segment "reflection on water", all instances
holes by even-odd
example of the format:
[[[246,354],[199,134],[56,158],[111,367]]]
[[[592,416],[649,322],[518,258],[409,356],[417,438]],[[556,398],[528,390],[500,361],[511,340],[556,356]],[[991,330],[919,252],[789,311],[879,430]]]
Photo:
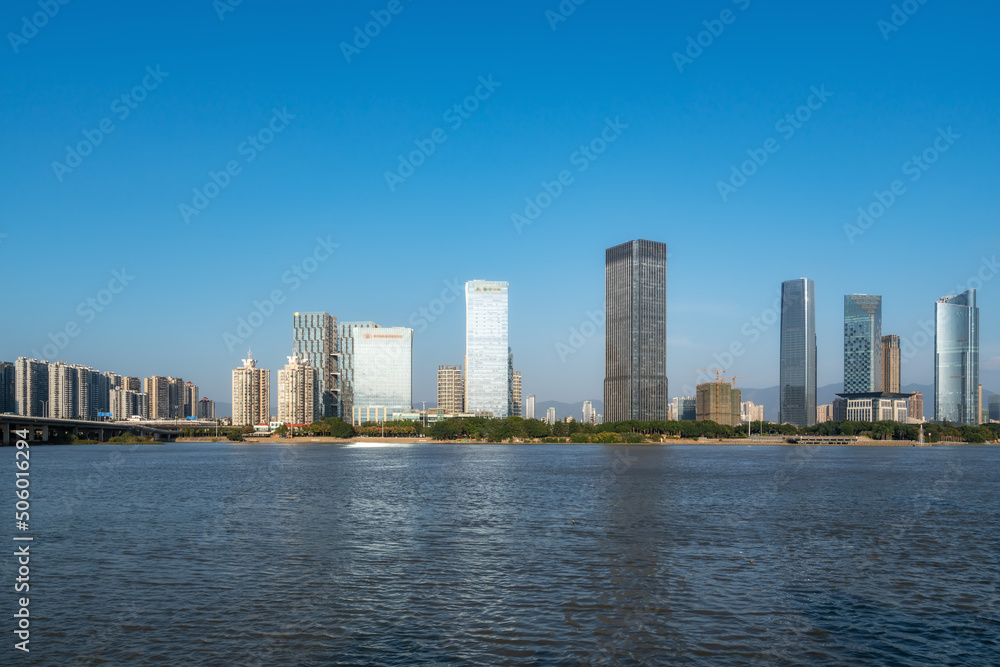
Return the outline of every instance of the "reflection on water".
[[[106,446],[37,447],[32,462],[37,559],[31,561],[34,664],[129,664],[281,665],[458,663],[491,664],[998,664],[1000,634],[998,449],[986,447],[832,448],[669,446],[334,445],[205,443],[125,448]],[[12,576],[11,559],[3,559],[3,575]]]

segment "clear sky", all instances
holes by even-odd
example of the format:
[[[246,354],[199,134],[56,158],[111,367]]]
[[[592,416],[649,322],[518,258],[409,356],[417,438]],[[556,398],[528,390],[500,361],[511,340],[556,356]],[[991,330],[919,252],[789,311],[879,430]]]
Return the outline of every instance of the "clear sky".
[[[250,346],[262,366],[278,370],[291,350],[292,313],[323,309],[340,318],[414,327],[414,403],[434,403],[436,366],[463,362],[464,306],[450,286],[476,278],[510,281],[510,340],[525,389],[541,401],[601,398],[604,330],[588,336],[588,315],[603,308],[604,249],[635,237],[669,244],[668,359],[672,395],[685,393],[717,353],[743,388],[777,385],[778,330],[768,313],[783,280],[805,276],[816,280],[820,385],[842,380],[843,294],[882,294],[884,331],[914,340],[937,300],[984,276],[980,290],[983,384],[1000,392],[1000,267],[989,264],[1000,253],[997,5],[970,1],[903,3],[913,14],[896,13],[891,2],[584,2],[564,17],[558,0],[494,3],[358,0],[333,3],[212,0],[70,2],[43,16],[38,1],[10,0],[1,8],[4,213],[0,225],[5,291],[0,358],[36,355],[133,375],[174,375],[196,382],[209,398],[230,401],[230,372]],[[933,339],[917,336],[902,382],[933,383]],[[263,310],[246,338],[237,326],[258,308]],[[735,342],[746,351],[730,363],[723,353]],[[859,206],[877,214],[857,227]],[[282,304],[264,304],[277,289]]]

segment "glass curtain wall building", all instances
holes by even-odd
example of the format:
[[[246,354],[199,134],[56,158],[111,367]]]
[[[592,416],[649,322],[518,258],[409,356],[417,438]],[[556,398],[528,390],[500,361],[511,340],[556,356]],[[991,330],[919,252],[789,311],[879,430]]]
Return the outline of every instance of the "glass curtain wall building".
[[[935,368],[935,418],[939,421],[947,420],[959,425],[976,425],[980,423],[979,404],[979,310],[976,304],[976,289],[970,289],[959,295],[943,297],[936,303]]]
[[[412,353],[413,329],[401,327],[382,327],[368,323],[360,323],[355,326],[347,326],[347,331],[342,331],[342,340],[346,339],[349,345],[348,353],[350,374],[351,411],[344,419],[356,425],[369,421],[386,421],[396,414],[412,412]]]
[[[509,284],[505,281],[472,280],[466,283],[466,385],[466,412],[501,418],[508,418],[512,400],[512,369],[510,355],[508,331],[508,298]]]
[[[666,328],[667,247],[664,243],[646,240],[633,240],[606,250],[605,266],[606,288],[606,335],[604,400],[605,422],[631,420],[667,420],[669,415],[668,382],[666,371]]]
[[[339,411],[340,378],[337,318],[325,312],[298,312],[293,314],[293,355],[305,360],[318,372],[320,400],[318,406],[319,418],[338,416],[342,416]]]
[[[811,279],[802,278],[782,282],[782,299],[780,333],[780,376],[779,399],[780,422],[792,424],[800,428],[811,426],[816,423],[817,367],[817,349],[815,319],[815,302],[814,283]]]
[[[844,394],[878,393],[883,391],[881,304],[881,296],[858,294],[844,296]]]

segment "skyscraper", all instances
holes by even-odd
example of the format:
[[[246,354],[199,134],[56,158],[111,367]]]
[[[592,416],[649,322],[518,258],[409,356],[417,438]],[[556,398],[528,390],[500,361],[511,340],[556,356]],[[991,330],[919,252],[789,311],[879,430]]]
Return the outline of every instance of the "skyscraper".
[[[881,312],[881,296],[856,294],[844,296],[844,394],[879,393],[883,391]]]
[[[908,416],[913,419],[919,420],[923,421],[924,417],[923,392],[914,392],[910,397],[908,401]]]
[[[252,359],[248,352],[248,358],[243,360],[243,366],[232,371],[232,422],[234,426],[254,425],[269,422],[270,416],[269,408],[270,392],[270,370],[256,367],[256,360]]]
[[[339,334],[337,343],[338,357],[338,409],[341,419],[350,424],[353,417],[353,404],[355,369],[354,358],[355,336],[361,334],[366,329],[379,327],[373,322],[340,322],[338,329]]]
[[[354,425],[370,421],[383,421],[389,419],[393,414],[408,413],[412,410],[412,355],[413,329],[402,327],[381,327],[376,325],[355,327],[350,333],[351,394],[352,410],[350,419]]]
[[[169,386],[171,378],[160,376],[152,376],[144,379],[143,393],[147,394],[149,405],[149,419],[171,419],[170,404]]]
[[[200,419],[209,419],[213,420],[216,419],[215,410],[215,402],[206,397],[202,397],[198,404],[197,411],[197,417]]]
[[[340,351],[337,318],[325,312],[296,312],[293,316],[293,354],[299,358],[308,360],[310,366],[317,370],[319,381],[320,400],[319,411],[320,417],[342,416],[346,420],[350,420],[350,415],[341,415],[340,410]]]
[[[193,417],[197,418],[197,407],[199,399],[199,391],[198,386],[189,381],[184,384],[183,390],[184,394],[183,409],[183,413],[177,417]]]
[[[535,419],[535,394],[529,394],[527,398],[526,405],[526,419]]]
[[[10,362],[0,362],[0,414],[9,413],[16,413],[15,382],[16,374],[14,364]]]
[[[606,250],[605,267],[606,288],[605,301],[606,315],[605,319],[606,337],[604,395],[605,421],[610,422],[630,420],[666,420],[668,416],[668,381],[666,373],[666,347],[667,329],[666,316],[667,248],[665,243],[645,240],[633,240]]]
[[[308,359],[303,359],[293,354],[284,368],[278,372],[278,421],[287,424],[310,424],[318,420],[320,403],[319,376],[317,369],[311,366]]]
[[[979,312],[976,302],[976,289],[969,289],[959,295],[943,297],[936,304],[935,369],[935,419],[939,421],[947,420],[958,425],[978,425],[980,420],[979,407]]]
[[[546,413],[546,421],[549,425],[553,425],[556,421],[556,409],[553,407],[548,407]]]
[[[442,365],[438,367],[437,384],[437,408],[443,410],[445,414],[459,414],[464,412],[464,381],[461,365]]]
[[[523,417],[522,410],[522,400],[521,377],[520,371],[513,371],[512,376],[512,405],[511,416]]]
[[[782,282],[782,299],[780,333],[779,405],[779,422],[792,424],[800,428],[814,425],[816,420],[817,364],[817,350],[815,320],[815,290],[813,281],[805,278]]]
[[[883,377],[882,381],[883,391],[893,393],[899,393],[901,384],[900,377],[901,358],[900,353],[900,340],[898,335],[883,335],[881,339],[882,350],[881,350],[883,369]]]
[[[48,362],[19,356],[15,363],[15,392],[16,412],[20,415],[38,417],[46,417],[49,397],[48,382]]]
[[[508,339],[508,283],[504,281],[473,280],[466,283],[466,411],[475,414],[482,414],[502,418],[508,417],[512,400],[510,354]]]

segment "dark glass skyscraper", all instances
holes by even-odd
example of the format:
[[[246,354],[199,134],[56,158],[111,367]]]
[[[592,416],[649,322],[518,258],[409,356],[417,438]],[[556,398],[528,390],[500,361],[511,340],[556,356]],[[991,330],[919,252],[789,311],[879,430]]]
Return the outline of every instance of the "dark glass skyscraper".
[[[815,304],[814,283],[811,279],[801,278],[782,282],[782,305],[781,312],[779,410],[781,423],[789,423],[801,428],[814,425],[816,421],[817,367],[817,350],[815,320]]]
[[[666,372],[666,313],[667,251],[666,244],[647,240],[633,240],[606,250],[606,348],[604,394],[605,422],[629,420],[666,420],[668,416],[668,382]]]
[[[956,424],[977,426],[980,422],[979,405],[979,312],[976,302],[976,289],[969,289],[959,295],[941,298],[936,304],[935,369],[935,419],[939,421],[947,420]]]
[[[882,337],[881,318],[881,296],[858,294],[844,296],[844,394],[878,393],[883,391]]]
[[[302,359],[307,359],[310,366],[316,368],[319,381],[320,404],[317,413],[322,417],[340,416],[340,379],[337,319],[325,312],[296,312],[293,317],[293,354]]]

